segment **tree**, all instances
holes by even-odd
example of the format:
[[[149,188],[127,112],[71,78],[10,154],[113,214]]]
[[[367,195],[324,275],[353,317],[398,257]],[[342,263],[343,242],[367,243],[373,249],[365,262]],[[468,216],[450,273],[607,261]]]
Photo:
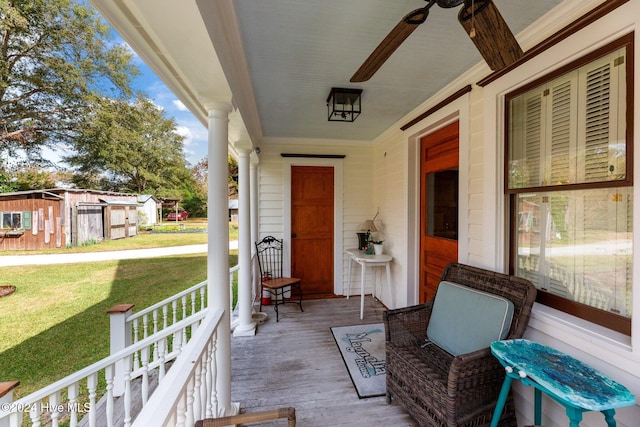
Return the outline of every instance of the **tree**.
[[[206,198],[208,181],[208,157],[205,157],[196,164],[192,169],[192,174],[196,183]],[[238,165],[235,159],[230,155],[228,155],[228,194],[230,198],[237,198],[238,194]]]
[[[21,191],[39,189],[48,189],[56,187],[56,177],[55,173],[39,167],[25,165],[20,167],[15,168],[13,175],[15,179],[15,186],[16,190]]]
[[[188,211],[196,216],[202,216],[206,215],[206,204],[208,193],[208,157],[205,157],[190,169],[194,183],[194,188],[186,190],[183,199],[183,205]],[[230,198],[237,198],[238,194],[238,165],[234,158],[228,155],[228,194]]]
[[[121,45],[109,46],[110,29],[87,3],[74,0],[0,0],[0,149],[12,151],[18,148],[37,153],[43,145],[70,141],[77,135],[75,131],[85,115],[86,108],[100,95],[107,95],[114,97],[131,95],[130,80],[138,72],[131,62],[132,55],[126,47]]]
[[[208,159],[206,156],[191,168],[191,173],[193,186],[185,191],[182,202],[184,207],[192,216],[201,217],[205,217],[207,213],[206,210],[206,203],[208,195]]]
[[[228,155],[228,171],[229,193],[229,197],[234,198],[238,198],[238,165],[236,160],[230,155]]]
[[[150,100],[140,95],[131,103],[122,100],[102,99],[95,103],[93,109],[80,129],[80,135],[76,140],[76,152],[65,158],[66,162],[75,168],[80,178],[76,180],[76,184],[83,187],[137,193],[150,193],[160,196],[169,196],[181,193],[184,186],[193,180],[187,167],[183,152],[183,137],[176,132],[176,124],[173,119],[165,117],[164,112]]]
[[[0,193],[12,192],[15,191],[15,185],[11,181],[10,176],[4,168],[2,160],[0,158]]]

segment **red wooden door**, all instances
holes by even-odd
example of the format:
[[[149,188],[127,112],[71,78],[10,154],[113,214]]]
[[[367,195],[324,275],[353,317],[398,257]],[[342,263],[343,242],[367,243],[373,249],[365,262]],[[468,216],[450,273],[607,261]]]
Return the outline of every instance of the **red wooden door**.
[[[333,264],[334,252],[334,171],[333,167],[300,166],[292,166],[291,173],[292,276],[302,278],[302,288],[304,297],[316,298],[334,294],[334,268]]]
[[[448,263],[457,261],[458,249],[458,174],[459,152],[459,123],[456,122],[422,138],[421,143],[421,192],[420,209],[421,215],[420,238],[420,286],[419,295],[421,304],[428,301],[433,297],[444,268]]]

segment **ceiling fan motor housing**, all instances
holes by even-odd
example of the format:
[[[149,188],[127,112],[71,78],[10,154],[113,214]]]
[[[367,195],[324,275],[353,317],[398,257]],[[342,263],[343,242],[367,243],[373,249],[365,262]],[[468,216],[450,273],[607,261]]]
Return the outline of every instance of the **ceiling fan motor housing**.
[[[464,0],[437,0],[438,7],[439,6],[443,8],[452,8],[458,6],[463,3],[464,3]]]

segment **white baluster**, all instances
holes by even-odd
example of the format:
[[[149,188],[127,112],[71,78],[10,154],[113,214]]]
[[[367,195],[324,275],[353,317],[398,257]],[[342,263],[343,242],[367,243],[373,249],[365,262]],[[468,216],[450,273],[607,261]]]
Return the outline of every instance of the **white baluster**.
[[[201,358],[196,361],[194,380],[193,401],[193,415],[197,421],[202,418],[202,411],[201,390],[202,386],[201,377],[201,368],[202,370]]]
[[[96,427],[97,423],[97,410],[96,406],[98,377],[97,373],[93,373],[87,377],[87,387],[89,395],[89,427]]]
[[[167,337],[159,339],[161,340],[158,342],[159,352],[159,356],[158,363],[159,361],[158,374],[158,381],[160,384],[164,378],[166,372],[165,359],[166,354],[167,350]]]
[[[172,303],[172,324],[175,324],[177,321],[177,300],[173,300]]]
[[[182,305],[182,319],[185,319],[187,316],[187,299],[185,294],[181,299]]]
[[[163,305],[162,309],[163,315],[163,329],[166,329],[168,326],[168,305]]]
[[[137,343],[139,340],[139,322],[138,318],[135,318],[132,322],[132,331],[133,329],[132,342],[133,344]]]
[[[153,313],[153,330],[154,336],[158,331],[158,310],[154,310]],[[155,345],[156,344],[152,344],[153,348],[153,359],[157,361],[157,349]]]
[[[172,340],[171,349],[167,351],[171,352],[174,352],[179,351],[182,347],[183,338],[183,334],[184,330],[180,329],[175,332],[173,342]]]
[[[114,411],[114,399],[113,395],[114,379],[114,365],[110,365],[105,368],[106,391],[106,409],[107,427],[113,427]]]
[[[207,380],[208,358],[208,343],[200,358],[200,364],[201,368],[200,370],[201,382],[200,393],[201,411],[200,418],[206,418],[206,410],[207,402],[209,394],[207,388]]]
[[[185,411],[186,413],[185,422],[187,426],[193,426],[195,422],[194,419],[194,393],[195,389],[194,384],[194,377],[195,376],[191,375],[188,381],[186,389],[186,406]]]
[[[182,297],[182,307],[183,315],[182,319],[185,319],[187,316],[187,302],[186,295]],[[185,345],[187,341],[187,337],[186,328],[183,328],[182,333],[182,337],[180,349]]]
[[[131,392],[131,357],[125,357],[123,360],[124,364],[125,378],[124,376],[125,383],[124,404],[124,427],[130,427],[132,418],[131,415],[131,403],[132,399]]]
[[[138,342],[139,340],[139,323],[138,318],[135,318],[133,322],[133,342],[134,344]],[[137,370],[140,367],[139,360],[137,352],[135,353],[134,354],[134,366]]]
[[[187,330],[188,326],[184,326],[186,327],[182,328],[182,336],[180,342],[180,346],[179,348],[181,352],[182,350],[182,349],[186,344],[188,341]]]
[[[141,388],[143,407],[147,402],[148,398],[149,386],[148,372],[149,366],[149,348],[146,347],[141,350],[142,369]]]
[[[143,317],[143,338],[146,338],[148,335],[149,321],[148,314],[144,314]]]
[[[31,425],[33,427],[40,427],[41,425],[41,415],[42,405],[43,405],[42,401],[37,401],[39,402],[34,402],[30,409],[30,413]]]
[[[58,391],[49,396],[49,411],[51,414],[51,427],[59,427],[59,420],[60,414],[59,410],[60,400],[60,392]]]
[[[205,291],[206,293],[206,287],[204,286],[200,288],[201,306],[201,310],[205,310],[206,298]]]
[[[217,344],[217,331],[213,334],[213,338],[211,342],[212,350],[212,361],[211,365],[212,381],[212,408],[214,412],[214,416],[217,416],[219,411],[218,393],[217,386],[217,364],[216,360]]]
[[[68,387],[68,397],[69,401],[68,402],[70,413],[70,427],[76,427],[78,423],[77,405],[77,401],[79,389],[78,383],[76,382]]]
[[[212,341],[208,341],[205,352],[206,356],[205,369],[205,382],[206,394],[205,401],[206,405],[205,410],[205,418],[213,418],[213,408],[212,403],[213,389],[212,366],[213,360]]]
[[[196,313],[196,292],[194,291],[192,291],[190,295],[191,299],[191,313],[192,315]]]
[[[185,425],[185,421],[186,397],[184,393],[182,393],[179,398],[178,401],[176,409],[177,415],[176,423],[176,427],[184,427]]]
[[[173,300],[172,303],[173,316],[173,320],[172,324],[175,324],[177,321],[177,315],[178,311],[177,304],[177,300]],[[173,342],[174,348],[181,336],[179,332],[175,332],[177,333],[174,333],[174,338]]]
[[[12,413],[9,417],[10,427],[18,427],[22,425],[23,417],[23,412],[21,411],[20,411]]]

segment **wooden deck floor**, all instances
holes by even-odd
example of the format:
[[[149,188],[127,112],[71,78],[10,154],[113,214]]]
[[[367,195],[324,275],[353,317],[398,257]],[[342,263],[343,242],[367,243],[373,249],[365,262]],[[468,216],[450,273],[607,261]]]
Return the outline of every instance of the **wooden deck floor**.
[[[288,304],[280,308],[280,321],[276,323],[273,308],[268,306],[263,309],[269,316],[268,320],[259,326],[255,337],[232,337],[232,400],[240,404],[241,412],[253,412],[291,406],[296,408],[297,425],[306,427],[323,426],[418,426],[400,406],[387,404],[385,397],[359,398],[355,390],[331,332],[330,327],[382,322],[384,307],[370,296],[365,297],[364,320],[359,319],[360,296],[349,298],[307,300],[303,302],[304,313],[300,312],[297,305]],[[286,419],[253,424],[251,426],[286,426]]]

